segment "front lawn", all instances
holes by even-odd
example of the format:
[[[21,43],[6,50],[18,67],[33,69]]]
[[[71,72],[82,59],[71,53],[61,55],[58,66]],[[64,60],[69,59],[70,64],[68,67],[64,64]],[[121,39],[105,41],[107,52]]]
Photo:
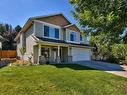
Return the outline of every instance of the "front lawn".
[[[0,95],[127,95],[127,79],[104,72],[103,71],[93,70],[89,68],[80,66],[78,65],[70,64],[72,65],[48,65],[21,67],[9,67],[1,68],[0,71]]]

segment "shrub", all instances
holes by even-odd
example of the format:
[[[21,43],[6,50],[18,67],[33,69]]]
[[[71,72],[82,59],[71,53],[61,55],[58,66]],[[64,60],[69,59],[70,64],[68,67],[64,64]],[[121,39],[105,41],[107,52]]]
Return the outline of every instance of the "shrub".
[[[10,65],[15,66],[27,66],[34,65],[28,61],[22,60],[18,60]]]
[[[127,57],[126,55],[125,60],[123,63],[127,65]]]
[[[126,58],[127,54],[127,45],[125,44],[114,44],[112,47],[112,54],[115,59],[118,63],[125,63],[125,60],[127,63],[126,59],[127,60]]]
[[[114,56],[109,56],[109,58],[105,61],[112,63],[119,63],[119,61],[116,57],[115,59]]]

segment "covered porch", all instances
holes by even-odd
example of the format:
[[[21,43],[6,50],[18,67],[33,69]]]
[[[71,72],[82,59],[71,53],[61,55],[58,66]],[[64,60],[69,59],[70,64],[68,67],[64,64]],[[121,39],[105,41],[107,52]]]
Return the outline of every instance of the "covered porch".
[[[52,63],[50,64],[55,63],[61,63],[72,62],[71,47],[69,46],[60,45],[56,45],[52,44],[54,45],[50,44],[39,44],[35,46],[34,47],[34,57],[33,55],[34,59],[34,63],[43,64],[47,64]]]

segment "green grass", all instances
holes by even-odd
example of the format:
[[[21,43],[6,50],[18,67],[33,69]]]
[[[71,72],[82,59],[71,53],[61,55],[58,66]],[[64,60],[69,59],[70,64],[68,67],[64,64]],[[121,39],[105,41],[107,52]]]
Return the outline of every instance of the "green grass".
[[[38,66],[18,67],[9,67],[1,68],[0,71],[0,95],[127,95],[127,79],[122,77],[117,76],[101,71],[95,70],[77,65],[72,64],[74,65],[46,65]]]

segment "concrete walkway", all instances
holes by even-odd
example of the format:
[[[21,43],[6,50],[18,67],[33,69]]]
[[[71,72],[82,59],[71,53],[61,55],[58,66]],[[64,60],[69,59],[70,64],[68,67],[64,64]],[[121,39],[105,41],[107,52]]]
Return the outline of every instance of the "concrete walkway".
[[[100,70],[106,71],[106,72],[110,73],[124,77],[126,77],[127,79],[127,66],[120,65],[116,64],[113,64],[105,62],[95,61],[84,61],[80,62],[76,62],[81,65],[91,67],[89,68],[94,68]]]

